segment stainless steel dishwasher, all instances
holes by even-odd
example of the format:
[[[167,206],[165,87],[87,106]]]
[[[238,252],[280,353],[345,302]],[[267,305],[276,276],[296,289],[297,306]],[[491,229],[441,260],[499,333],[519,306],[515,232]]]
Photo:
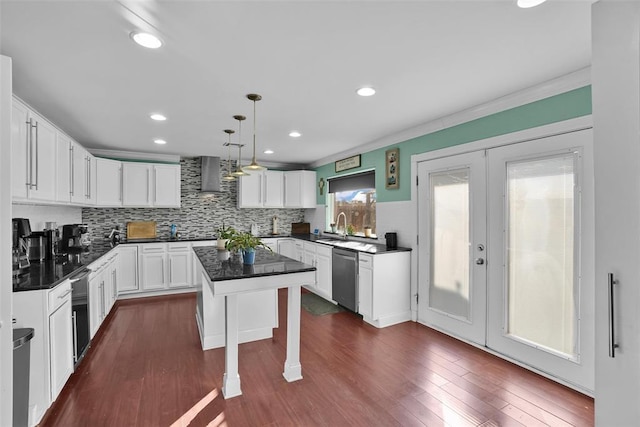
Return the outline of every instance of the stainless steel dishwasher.
[[[342,306],[355,312],[358,312],[357,288],[358,260],[358,252],[333,247],[332,254],[332,299]]]

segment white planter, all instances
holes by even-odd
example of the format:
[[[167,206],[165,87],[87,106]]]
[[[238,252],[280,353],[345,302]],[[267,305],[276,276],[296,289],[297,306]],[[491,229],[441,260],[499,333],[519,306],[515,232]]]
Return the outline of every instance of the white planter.
[[[220,249],[225,249],[225,247],[229,239],[218,239],[217,242],[217,248]]]

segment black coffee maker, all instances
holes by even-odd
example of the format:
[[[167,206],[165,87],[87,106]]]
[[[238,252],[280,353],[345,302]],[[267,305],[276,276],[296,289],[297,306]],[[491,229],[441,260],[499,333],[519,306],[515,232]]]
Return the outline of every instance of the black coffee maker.
[[[26,218],[12,218],[12,270],[14,275],[18,275],[25,271],[30,266],[29,257],[29,251],[27,237],[31,235],[30,221]]]
[[[390,232],[385,234],[386,244],[386,248],[390,250],[395,249],[397,249],[397,233],[395,232]]]
[[[70,252],[78,251],[82,249],[81,238],[81,229],[79,224],[66,224],[62,226],[62,235],[59,244],[60,248],[60,252],[66,254]]]

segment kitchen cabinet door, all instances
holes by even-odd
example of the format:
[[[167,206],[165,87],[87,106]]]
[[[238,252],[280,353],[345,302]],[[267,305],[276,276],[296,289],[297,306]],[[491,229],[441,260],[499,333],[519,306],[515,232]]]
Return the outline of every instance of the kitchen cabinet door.
[[[90,337],[93,338],[102,322],[104,307],[104,281],[102,268],[98,268],[92,275],[88,283],[89,299],[89,321]]]
[[[123,293],[135,292],[139,290],[138,271],[138,246],[127,244],[118,246],[118,264],[119,266],[116,284],[116,290],[118,294]]]
[[[163,244],[157,244],[149,245],[142,245],[141,264],[141,284],[143,290],[155,290],[164,289],[166,286],[165,261],[166,260],[165,245]]]
[[[70,138],[61,132],[57,132],[56,139],[56,201],[66,203],[70,203],[71,199],[71,166],[72,158],[71,145],[72,143]]]
[[[268,170],[263,172],[263,179],[264,183],[262,188],[263,192],[263,207],[268,208],[283,208],[283,191],[284,175],[282,171],[272,171]]]
[[[316,276],[316,283],[317,291],[324,297],[330,300],[332,297],[332,248],[320,244],[316,244],[316,269],[317,267]]]
[[[154,177],[152,193],[153,193],[153,206],[160,207],[180,207],[181,204],[180,199],[181,184],[180,177],[180,165],[153,165]]]
[[[100,158],[95,158],[96,180],[96,204],[101,207],[117,207],[122,206],[122,169],[121,162],[113,160]]]
[[[262,172],[253,172],[247,176],[243,176],[238,179],[238,208],[259,208],[263,207],[262,190],[262,185],[263,176]]]
[[[122,206],[146,207],[151,205],[151,196],[150,191],[151,185],[151,165],[144,163],[123,162],[122,165],[123,192],[122,197]]]
[[[316,258],[316,249],[314,243],[307,242],[303,242],[303,258],[302,262],[315,267],[317,259]],[[315,278],[313,286],[313,290],[316,290],[317,286],[317,269],[315,273]]]
[[[95,205],[97,201],[97,190],[96,157],[91,154],[87,150],[86,155],[86,167],[85,171],[87,180],[86,186],[87,190],[86,205]]]
[[[171,288],[190,286],[191,282],[191,244],[184,242],[186,243],[169,243],[167,248],[168,253],[169,275],[168,273],[169,281],[168,286]]]
[[[80,145],[72,141],[71,146],[71,177],[70,181],[71,185],[71,202],[78,204],[85,204],[86,202],[88,192],[87,185],[87,166],[86,161],[87,151]]]
[[[284,207],[289,208],[316,208],[316,173],[313,171],[286,171],[284,174]]]
[[[12,106],[11,144],[12,168],[12,193],[13,199],[27,199],[28,195],[29,182],[29,168],[30,162],[29,139],[28,129],[29,127],[29,109],[25,106],[14,99]]]
[[[28,193],[29,200],[55,201],[56,197],[56,129],[46,119],[31,110],[29,119],[31,126],[31,148],[32,164],[30,181],[32,181]]]
[[[284,239],[279,239],[277,244],[278,248],[277,252],[281,255],[297,260],[295,243],[294,239],[286,238]]]
[[[373,311],[373,283],[374,281],[372,268],[369,268],[370,265],[368,260],[364,262],[360,258],[358,272],[358,293],[359,297],[358,312],[363,315],[364,319],[370,322],[374,316]]]
[[[64,303],[54,312],[49,316],[49,335],[50,357],[50,385],[51,401],[55,400],[73,371],[73,341],[72,330],[71,297],[69,295]]]

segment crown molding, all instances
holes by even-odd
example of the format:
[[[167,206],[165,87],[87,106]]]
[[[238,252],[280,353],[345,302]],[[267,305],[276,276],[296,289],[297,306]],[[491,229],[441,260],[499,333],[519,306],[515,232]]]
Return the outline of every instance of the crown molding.
[[[442,117],[395,134],[389,135],[351,149],[328,156],[311,163],[309,167],[316,168],[356,154],[368,152],[412,139],[503,111],[524,105],[586,86],[591,85],[591,66],[573,72],[525,89],[495,99],[479,105]]]

